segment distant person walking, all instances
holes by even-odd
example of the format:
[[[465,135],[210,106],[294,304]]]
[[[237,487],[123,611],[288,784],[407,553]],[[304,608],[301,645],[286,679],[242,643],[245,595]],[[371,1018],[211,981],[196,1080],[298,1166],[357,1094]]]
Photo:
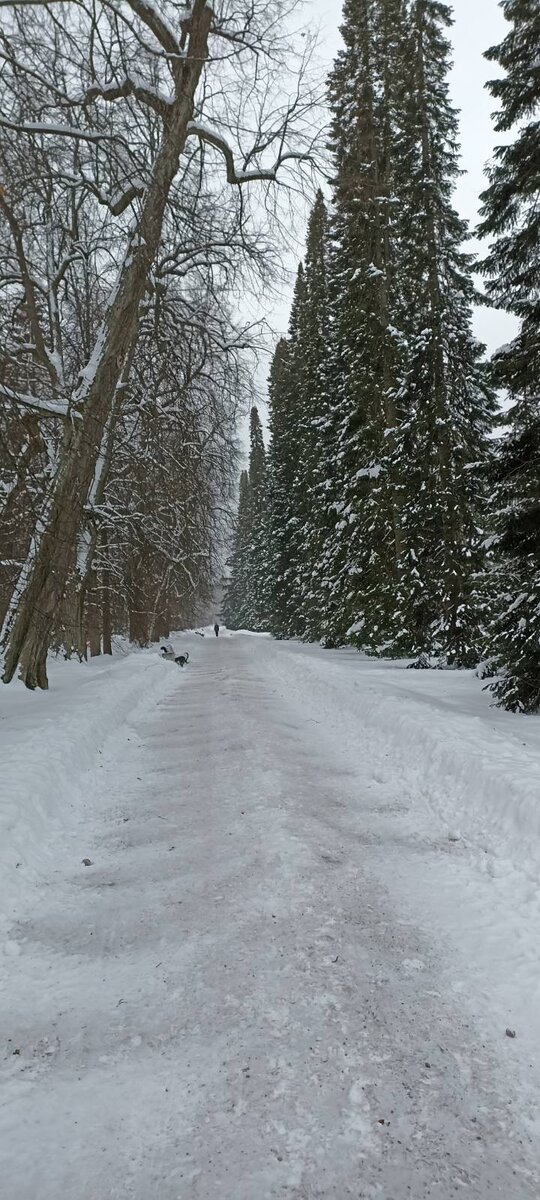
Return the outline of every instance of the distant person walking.
[[[214,632],[216,637],[220,636],[219,635],[219,624],[216,622],[214,625]]]

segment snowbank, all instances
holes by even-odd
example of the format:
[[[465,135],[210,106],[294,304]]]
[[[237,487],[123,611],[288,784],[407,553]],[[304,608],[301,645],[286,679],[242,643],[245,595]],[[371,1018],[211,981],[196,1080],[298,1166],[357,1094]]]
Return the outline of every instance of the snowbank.
[[[512,715],[491,705],[491,694],[471,671],[408,671],[403,664],[366,658],[353,651],[327,651],[297,645],[299,678],[311,675],[313,704],[324,710],[326,724],[329,712],[335,713],[336,729],[347,729],[352,740],[360,723],[390,756],[399,785],[422,800],[453,836],[459,836],[484,854],[503,854],[540,883],[540,717]],[[333,695],[334,705],[328,709],[328,689]]]
[[[181,674],[173,665],[162,661],[155,650],[128,654],[129,646],[117,644],[115,658],[97,658],[83,664],[53,658],[48,665],[50,688],[49,692],[30,692],[17,682],[0,688],[0,751],[1,773],[0,818],[0,934],[39,884],[47,883],[58,864],[58,834],[65,840],[66,854],[71,854],[70,837],[82,807],[87,803],[91,772],[97,765],[102,749],[143,704],[146,710],[180,683]]]

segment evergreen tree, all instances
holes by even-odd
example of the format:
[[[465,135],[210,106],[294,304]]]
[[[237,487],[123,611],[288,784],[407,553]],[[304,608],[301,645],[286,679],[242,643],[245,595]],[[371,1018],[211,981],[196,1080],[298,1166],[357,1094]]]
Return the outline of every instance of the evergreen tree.
[[[302,264],[298,271],[292,307],[288,338],[278,341],[270,373],[268,397],[270,437],[269,457],[271,478],[272,500],[270,523],[270,554],[272,589],[271,631],[278,637],[290,637],[301,633],[299,610],[299,593],[297,583],[300,517],[298,511],[298,465],[303,456],[301,392],[298,377],[298,344],[301,321],[300,314],[305,302],[305,282]]]
[[[246,601],[246,628],[261,632],[268,629],[270,618],[270,598],[268,532],[268,488],[266,455],[261,424],[257,408],[252,406],[250,417],[249,503],[249,536],[247,556]]]
[[[251,533],[251,505],[249,475],[247,471],[242,471],[240,478],[238,511],[235,525],[232,554],[229,561],[230,573],[225,589],[222,604],[221,618],[226,626],[231,629],[246,628],[248,623],[248,590],[249,568],[249,552]]]
[[[331,500],[337,517],[326,555],[332,581],[333,634],[340,641],[352,627],[357,644],[396,653],[439,653],[460,664],[477,660],[481,640],[481,615],[474,588],[481,563],[478,519],[485,492],[482,470],[494,405],[470,322],[474,295],[471,260],[460,247],[468,232],[450,203],[457,170],[457,119],[448,97],[449,45],[444,32],[450,21],[448,5],[438,0],[347,0],[344,11],[344,50],[338,57],[330,84],[336,164],[333,273],[336,350],[339,378],[335,423],[335,474],[340,483]]]
[[[298,273],[288,339],[278,347],[270,384],[271,423],[273,630],[281,636],[323,637],[328,645],[350,640],[375,651],[417,656],[435,654],[461,666],[477,661],[483,646],[485,611],[481,516],[485,504],[489,433],[495,408],[479,345],[472,334],[473,261],[462,249],[468,231],[451,204],[458,167],[457,119],[448,94],[450,9],[443,0],[344,0],[343,48],[330,75],[331,135],[335,172],[330,236],[323,198],[319,194],[309,224],[306,260]]]
[[[512,710],[537,711],[540,707],[540,292],[538,286],[540,259],[540,74],[539,70],[540,10],[536,0],[505,0],[502,7],[511,28],[502,43],[487,51],[487,58],[498,63],[505,74],[488,85],[500,105],[496,128],[499,132],[515,131],[514,142],[497,148],[489,174],[489,186],[483,197],[481,234],[494,240],[484,265],[490,302],[514,312],[521,322],[517,337],[494,357],[494,381],[508,392],[512,405],[504,420],[511,426],[498,455],[498,546],[501,556],[498,578],[502,581],[498,612],[493,630],[500,677],[492,687],[500,703]]]
[[[403,4],[398,0],[345,0],[342,34],[346,48],[338,55],[330,79],[329,96],[333,114],[331,133],[336,165],[332,230],[331,297],[334,337],[332,368],[333,412],[329,422],[333,447],[332,484],[327,493],[329,531],[322,557],[322,574],[326,577],[328,642],[343,641],[352,626],[364,630],[368,622],[374,635],[380,631],[373,598],[392,591],[401,543],[400,521],[392,468],[397,422],[398,344],[394,311],[395,204],[391,144],[398,83]]]
[[[408,654],[439,654],[462,666],[479,661],[485,621],[478,582],[483,564],[481,523],[486,497],[486,459],[495,406],[482,359],[483,349],[472,335],[472,308],[475,297],[472,258],[461,249],[469,232],[451,204],[458,169],[458,121],[447,90],[451,47],[445,32],[452,23],[449,5],[439,0],[412,0],[406,38],[404,106],[396,155],[396,184],[399,200],[399,268],[404,288],[400,297],[400,323],[405,349],[400,399],[403,414],[398,447],[403,541],[394,624],[393,648]]]
[[[273,632],[278,636],[318,637],[322,614],[316,572],[320,556],[324,515],[323,498],[326,478],[325,421],[328,399],[328,366],[329,322],[327,286],[327,213],[323,195],[319,190],[309,219],[305,261],[298,269],[289,327],[289,335],[279,343],[270,376],[269,397],[271,439],[269,456],[271,471],[272,503],[271,536],[272,548]]]
[[[321,621],[320,582],[317,571],[325,531],[324,508],[328,475],[326,428],[329,401],[328,376],[331,330],[328,300],[328,220],[324,197],[319,190],[309,219],[303,275],[302,301],[298,308],[297,325],[291,348],[292,364],[291,377],[295,390],[293,401],[298,438],[298,452],[292,489],[294,523],[291,532],[291,550],[295,571],[294,601],[296,630],[304,638],[311,640],[320,637],[322,629]]]
[[[266,455],[262,428],[257,408],[253,406],[250,413],[250,443],[249,470],[241,472],[238,510],[235,526],[232,555],[229,562],[230,574],[225,590],[222,606],[222,618],[227,626],[233,629],[244,628],[262,632],[269,628],[271,592],[269,570],[268,517],[268,485]]]

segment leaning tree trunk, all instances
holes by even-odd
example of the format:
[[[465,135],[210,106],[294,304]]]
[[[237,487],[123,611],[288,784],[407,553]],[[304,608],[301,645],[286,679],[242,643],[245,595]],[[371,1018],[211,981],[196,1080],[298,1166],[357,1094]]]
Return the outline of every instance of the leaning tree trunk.
[[[69,649],[76,650],[80,658],[87,658],[86,634],[84,628],[85,603],[100,533],[99,525],[94,514],[92,526],[79,532],[79,548],[71,596],[68,603],[69,620],[68,625],[70,634]],[[93,480],[88,499],[88,506],[92,511],[102,504],[113,458],[116,427],[134,356],[135,340],[129,353],[112,402],[95,468]],[[112,629],[109,637],[103,626],[104,648],[103,652],[112,654]],[[105,649],[105,640],[111,647],[110,651]],[[109,617],[110,619],[110,596],[109,598]]]
[[[139,308],[160,239],[167,200],[185,145],[188,125],[193,113],[194,95],[207,53],[207,41],[213,12],[200,0],[193,9],[188,50],[177,72],[175,101],[164,125],[161,144],[143,206],[97,340],[97,362],[83,371],[80,384],[72,399],[71,420],[66,428],[59,464],[47,508],[35,534],[32,550],[18,585],[6,625],[4,683],[11,681],[19,663],[21,677],[28,688],[47,688],[46,659],[52,625],[63,596],[74,551],[115,391],[131,348],[137,336]]]

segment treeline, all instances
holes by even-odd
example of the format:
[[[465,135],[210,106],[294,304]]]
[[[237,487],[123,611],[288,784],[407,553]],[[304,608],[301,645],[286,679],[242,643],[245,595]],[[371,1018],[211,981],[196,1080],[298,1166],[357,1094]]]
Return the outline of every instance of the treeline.
[[[303,190],[317,152],[312,97],[306,74],[311,40],[291,37],[292,5],[276,0],[246,0],[214,7],[205,0],[124,0],[120,3],[67,0],[62,5],[15,0],[2,6],[0,104],[0,613],[5,683],[18,673],[28,687],[47,687],[46,658],[51,645],[81,656],[110,650],[113,629],[144,644],[194,620],[208,604],[221,559],[236,467],[236,417],[247,402],[257,329],[237,315],[237,296],[264,292],[278,261],[282,225],[278,184]]]
[[[487,54],[505,73],[488,86],[499,106],[498,131],[512,130],[514,141],[496,150],[483,200],[481,234],[490,240],[490,252],[482,265],[488,301],[519,316],[520,334],[488,363],[472,331],[475,262],[466,251],[467,228],[451,204],[458,168],[458,123],[448,92],[450,6],[440,0],[345,0],[342,49],[328,81],[334,175],[329,211],[320,192],[310,216],[305,259],[299,267],[287,337],[277,344],[269,382],[269,447],[265,454],[258,419],[252,413],[250,470],[242,476],[238,522],[224,613],[229,625],[271,630],[275,636],[322,640],[329,647],[349,642],[368,652],[467,668],[487,660],[497,700],[509,708],[534,712],[540,704],[540,315],[537,250],[540,243],[539,77],[540,11],[537,4],[508,0],[501,5],[511,26],[507,38]],[[501,416],[496,394],[502,387],[512,401]]]

